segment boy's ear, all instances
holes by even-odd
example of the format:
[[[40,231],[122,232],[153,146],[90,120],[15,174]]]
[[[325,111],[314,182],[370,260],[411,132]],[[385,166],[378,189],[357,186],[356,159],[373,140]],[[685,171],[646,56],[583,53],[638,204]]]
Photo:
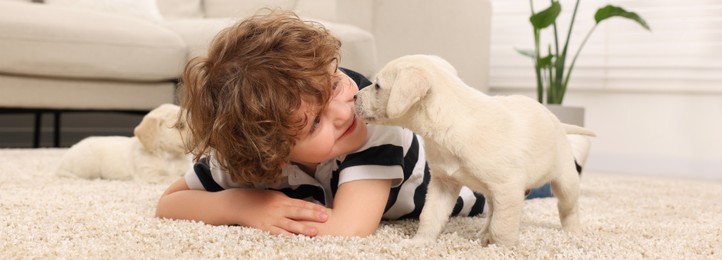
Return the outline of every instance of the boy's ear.
[[[411,65],[397,69],[397,73],[390,91],[386,112],[389,119],[397,118],[401,116],[417,102],[426,95],[431,86],[429,81],[423,72],[422,69],[412,65]]]

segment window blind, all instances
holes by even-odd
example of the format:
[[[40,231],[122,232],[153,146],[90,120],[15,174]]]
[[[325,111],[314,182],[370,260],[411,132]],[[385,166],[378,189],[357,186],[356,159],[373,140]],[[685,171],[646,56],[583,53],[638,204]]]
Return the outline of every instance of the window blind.
[[[689,0],[683,1],[661,0],[581,0],[569,45],[567,67],[587,33],[595,23],[593,16],[597,9],[609,3],[637,13],[650,25],[651,31],[645,30],[634,21],[618,17],[611,18],[600,23],[583,48],[578,58],[569,83],[569,89],[613,91],[642,91],[696,93],[722,93],[722,0]],[[529,20],[531,13],[529,0],[492,0],[493,8],[492,14],[491,67],[489,83],[491,88],[516,89],[533,89],[536,85],[532,59],[518,53],[515,49],[533,50],[533,30]],[[557,21],[560,46],[565,40],[575,0],[561,0],[562,11]],[[544,56],[553,38],[553,29],[549,28],[542,30],[541,47]],[[550,0],[533,0],[535,13],[550,6]]]

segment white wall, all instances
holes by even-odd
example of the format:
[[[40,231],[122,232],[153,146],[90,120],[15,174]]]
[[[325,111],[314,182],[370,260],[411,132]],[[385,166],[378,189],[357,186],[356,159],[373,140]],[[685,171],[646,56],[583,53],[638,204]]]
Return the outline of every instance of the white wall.
[[[460,77],[473,87],[483,91],[487,91],[487,81],[489,70],[491,15],[492,10],[490,0],[423,1],[409,0],[347,0],[338,2],[338,21],[355,25],[371,32],[375,37],[377,49],[377,68],[379,69],[388,62],[403,55],[414,54],[432,54],[441,56],[453,64],[456,68]]]
[[[564,102],[568,106],[582,106],[586,108],[586,127],[594,130],[598,135],[593,141],[589,160],[586,169],[591,171],[653,176],[713,180],[722,181],[722,93],[689,94],[666,92],[617,92],[598,90],[588,90],[578,91],[570,90]],[[519,93],[531,96],[533,91],[500,89],[492,89],[492,94],[504,94]]]

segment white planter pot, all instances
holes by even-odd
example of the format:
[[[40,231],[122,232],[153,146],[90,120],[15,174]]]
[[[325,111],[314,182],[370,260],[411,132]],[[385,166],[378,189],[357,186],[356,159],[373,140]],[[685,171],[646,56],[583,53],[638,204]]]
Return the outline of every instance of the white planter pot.
[[[559,105],[549,104],[544,105],[562,122],[567,124],[571,124],[580,126],[584,126],[584,117],[585,109],[582,107],[576,107]]]

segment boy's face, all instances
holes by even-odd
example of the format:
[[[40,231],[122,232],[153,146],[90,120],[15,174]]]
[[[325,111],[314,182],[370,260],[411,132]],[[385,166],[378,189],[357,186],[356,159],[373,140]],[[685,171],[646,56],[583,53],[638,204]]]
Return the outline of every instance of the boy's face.
[[[354,151],[361,147],[365,141],[367,134],[367,130],[365,122],[355,114],[353,96],[358,92],[358,87],[352,79],[333,66],[330,70],[333,74],[334,93],[325,109],[321,111],[310,109],[309,104],[303,103],[300,110],[304,112],[308,122],[291,152],[290,161],[305,165],[313,165]]]

